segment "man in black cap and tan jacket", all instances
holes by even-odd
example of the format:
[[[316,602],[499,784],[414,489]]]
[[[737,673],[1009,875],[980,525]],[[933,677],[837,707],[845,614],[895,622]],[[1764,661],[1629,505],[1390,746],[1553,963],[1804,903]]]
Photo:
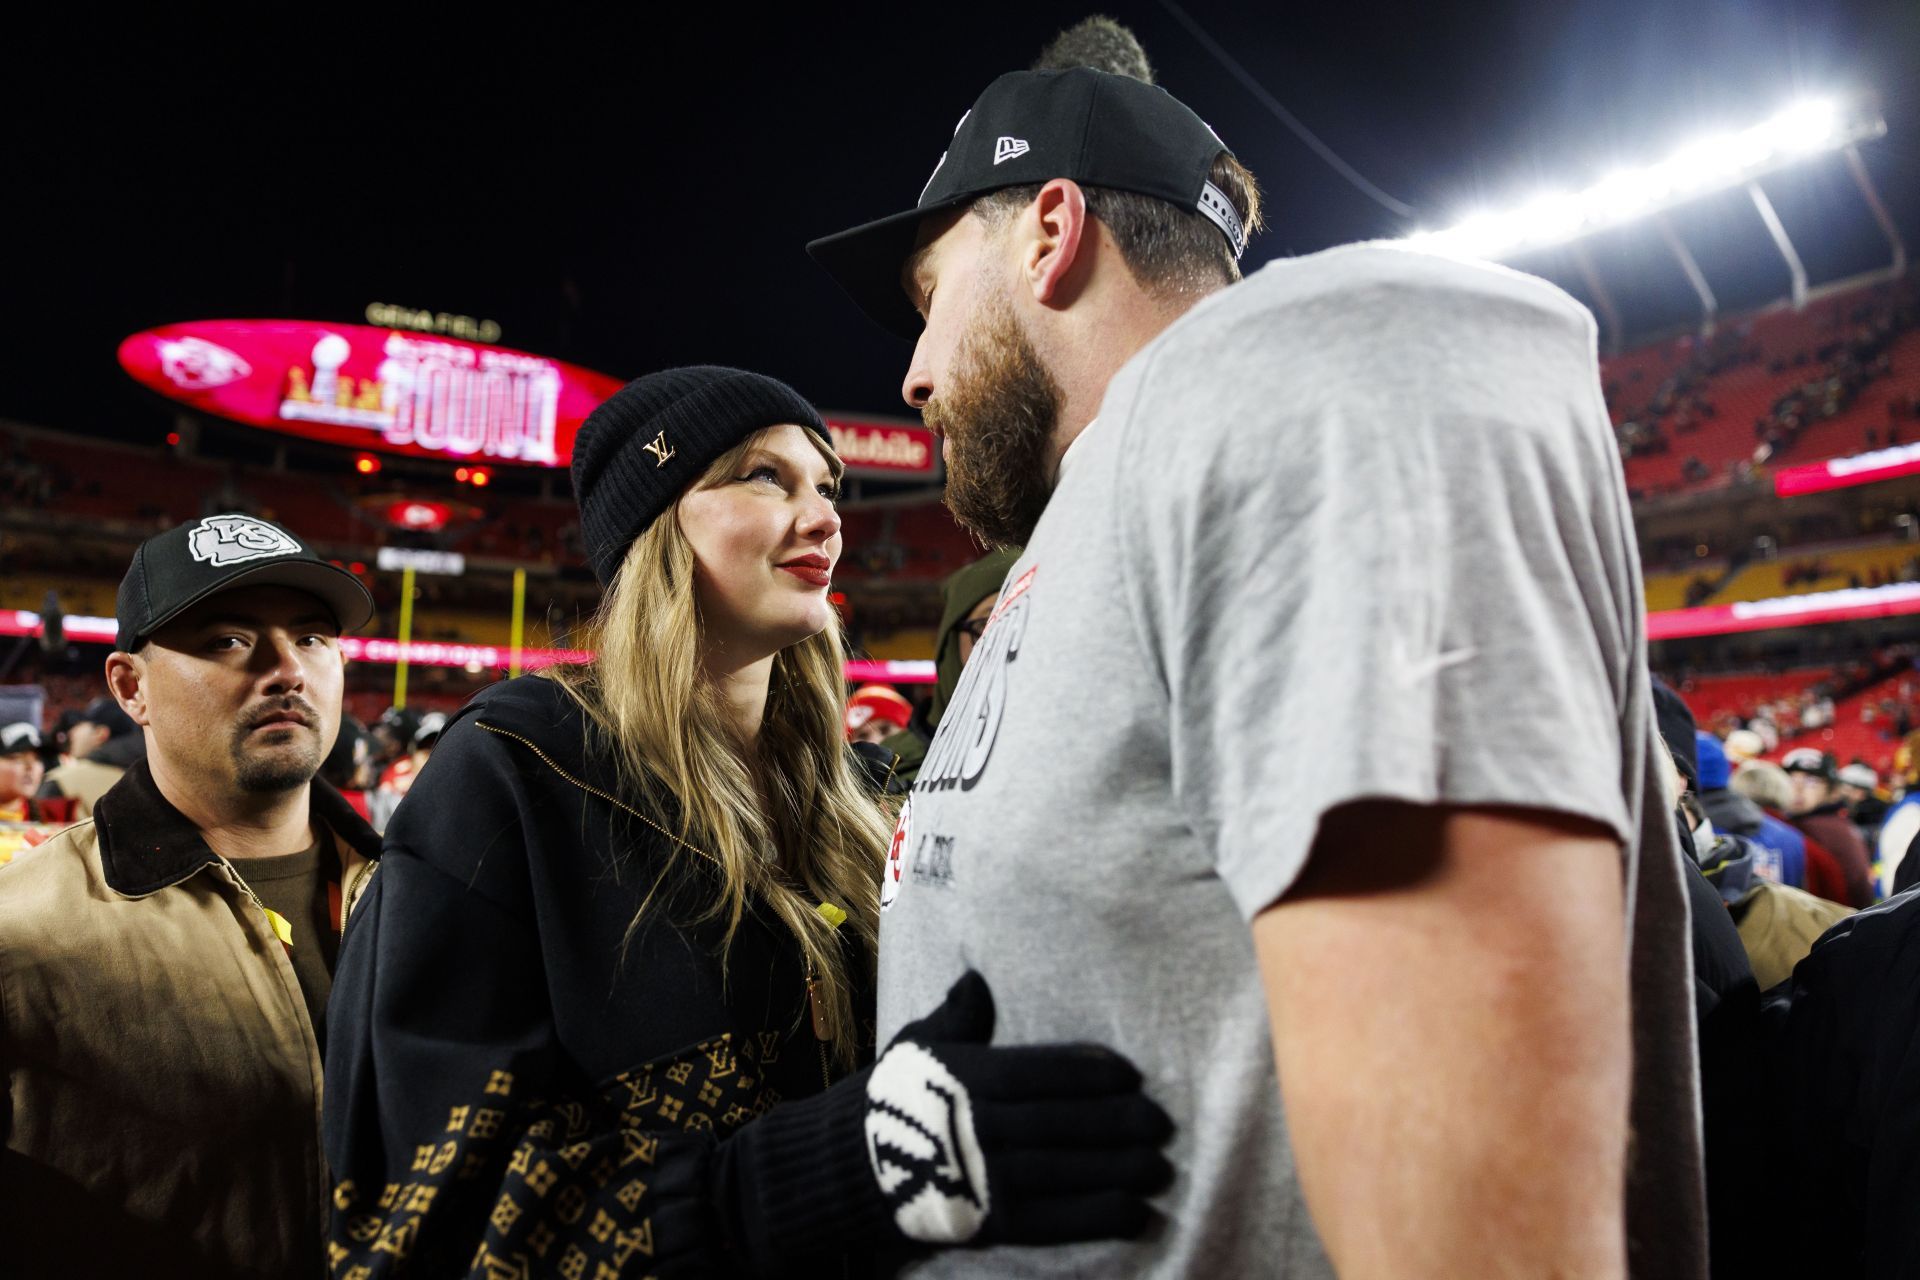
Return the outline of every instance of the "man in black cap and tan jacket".
[[[149,751],[80,823],[7,868],[0,889],[0,1056],[8,1082],[0,1192],[8,1213],[7,1266],[15,1275],[89,1274],[303,1276],[320,1272],[326,1179],[318,1138],[324,1014],[341,928],[376,864],[378,837],[316,773],[338,730],[344,677],[339,635],[366,622],[372,603],[361,584],[267,521],[231,514],[207,517],[151,538],[137,550],[117,597],[117,647],[105,663],[109,690],[143,732]]]

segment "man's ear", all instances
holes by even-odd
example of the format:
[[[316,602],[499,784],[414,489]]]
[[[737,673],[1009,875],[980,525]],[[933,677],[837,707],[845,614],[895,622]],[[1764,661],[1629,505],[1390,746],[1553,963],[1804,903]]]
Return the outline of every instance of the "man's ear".
[[[144,676],[144,662],[136,656],[117,651],[107,657],[105,672],[108,689],[121,707],[143,729],[150,724]]]
[[[1077,183],[1068,179],[1054,179],[1044,185],[1029,207],[1022,227],[1029,237],[1022,256],[1021,271],[1037,302],[1049,306],[1063,306],[1071,293],[1069,278],[1084,255],[1092,251],[1093,243],[1084,193]]]

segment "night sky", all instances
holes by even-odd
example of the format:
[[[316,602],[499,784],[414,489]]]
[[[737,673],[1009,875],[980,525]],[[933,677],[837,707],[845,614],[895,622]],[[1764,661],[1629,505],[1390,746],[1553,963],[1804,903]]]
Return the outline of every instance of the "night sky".
[[[258,11],[92,20],[11,32],[5,66],[4,285],[0,285],[0,416],[104,436],[155,439],[168,413],[118,371],[113,352],[126,333],[172,320],[280,316],[358,322],[372,300],[498,320],[506,344],[627,376],[679,362],[741,363],[786,378],[827,407],[895,414],[906,350],[859,315],[802,250],[806,239],[911,205],[963,110],[993,75],[1026,66],[1057,28],[1099,10],[1134,26],[1166,86],[1205,117],[1263,180],[1272,214],[1248,264],[1414,227],[1356,190],[1300,143],[1155,0],[1102,6],[1045,3],[833,9],[674,6],[675,16],[568,16],[563,6],[523,6],[507,19],[443,5],[438,22],[395,25],[391,10],[322,5],[263,27]],[[1706,127],[1752,124],[1801,91],[1877,92],[1891,132],[1865,155],[1911,246],[1920,249],[1920,7],[1911,0],[1499,0],[1478,4],[1231,5],[1192,0],[1187,11],[1282,103],[1369,179],[1440,227],[1478,203],[1589,182],[1618,163],[1654,160]],[[1837,159],[1767,184],[1816,281],[1874,266],[1888,254]],[[1783,295],[1786,274],[1737,195],[1677,218],[1729,308]],[[1649,236],[1616,236],[1595,248],[1635,327],[1651,331],[1687,318],[1692,296]],[[1565,259],[1551,255],[1525,264],[1572,286]]]

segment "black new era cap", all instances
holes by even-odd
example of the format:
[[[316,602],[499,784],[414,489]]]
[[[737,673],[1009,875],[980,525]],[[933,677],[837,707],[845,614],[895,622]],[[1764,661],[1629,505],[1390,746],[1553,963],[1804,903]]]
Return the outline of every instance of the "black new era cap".
[[[242,586],[279,585],[310,593],[327,605],[343,632],[363,626],[373,613],[373,601],[363,585],[351,574],[319,558],[281,527],[245,514],[221,514],[190,522],[146,540],[137,550],[117,593],[117,649],[128,652],[182,612],[212,595]]]
[[[1246,246],[1246,232],[1231,201],[1207,180],[1212,164],[1227,148],[1197,115],[1162,89],[1128,77],[1087,68],[1009,73],[992,82],[962,120],[913,209],[811,242],[806,248],[872,318],[903,337],[916,337],[922,324],[906,299],[898,275],[913,248],[919,224],[928,214],[964,205],[992,191],[1059,178],[1156,197],[1204,215],[1221,228],[1237,258]]]

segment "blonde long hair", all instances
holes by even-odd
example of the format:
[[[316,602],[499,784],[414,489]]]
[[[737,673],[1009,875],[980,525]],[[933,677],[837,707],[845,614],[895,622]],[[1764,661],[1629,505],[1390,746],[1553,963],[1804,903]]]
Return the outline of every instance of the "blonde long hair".
[[[852,772],[843,735],[844,651],[837,614],[824,630],[776,654],[757,747],[741,744],[717,688],[702,676],[703,630],[694,590],[694,552],[677,519],[677,506],[662,514],[634,541],[595,615],[597,657],[589,663],[547,670],[587,713],[590,746],[613,757],[623,789],[646,798],[654,812],[678,815],[678,840],[627,933],[630,941],[668,878],[688,855],[714,862],[720,891],[692,921],[725,920],[724,945],[729,948],[752,898],[763,904],[796,936],[820,991],[835,1056],[844,1066],[856,1059],[860,1031],[852,1000],[853,963],[838,934],[851,929],[869,975],[877,947],[880,875],[890,826],[879,801]],[[714,464],[688,491],[730,480],[760,436],[753,436]],[[815,907],[830,902],[847,914],[837,931]],[[808,433],[839,479],[843,464],[823,442]]]

